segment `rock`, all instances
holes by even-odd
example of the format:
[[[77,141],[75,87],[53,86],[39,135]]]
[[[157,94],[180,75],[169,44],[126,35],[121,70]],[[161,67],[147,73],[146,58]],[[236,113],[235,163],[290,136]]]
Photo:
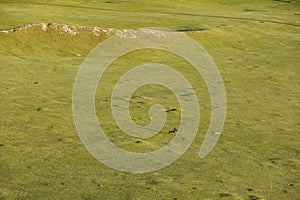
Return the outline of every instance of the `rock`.
[[[220,193],[219,196],[223,198],[228,197],[232,197],[232,195],[227,193]]]
[[[43,31],[47,31],[47,25],[45,23],[41,23],[41,28]]]
[[[60,34],[64,34],[75,35],[73,36],[80,34],[80,30],[83,30],[91,33],[92,35],[97,36],[101,36],[101,34],[109,35],[118,34],[124,32],[124,30],[119,30],[111,28],[88,27],[80,26],[74,26],[65,24],[51,23],[45,24],[47,23],[32,23],[34,24],[29,24],[21,26],[6,30],[0,30],[0,33],[4,33],[7,34],[25,29],[28,29],[32,27],[40,27],[42,31],[46,32],[47,30],[52,29],[58,29]]]
[[[9,34],[9,31],[7,30],[3,30],[1,31],[0,32],[1,33]]]
[[[257,196],[253,195],[249,195],[249,199],[252,200],[258,200],[259,198]]]

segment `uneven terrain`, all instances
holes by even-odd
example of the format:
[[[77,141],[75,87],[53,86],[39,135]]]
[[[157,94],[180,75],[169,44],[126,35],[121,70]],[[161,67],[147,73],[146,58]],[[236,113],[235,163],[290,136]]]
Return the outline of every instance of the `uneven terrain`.
[[[299,0],[229,1],[180,0],[172,1],[129,0],[81,1],[70,0],[58,1],[0,1],[0,169],[0,199],[218,199],[299,199],[300,175],[300,157],[299,128],[300,104],[299,100],[300,70],[299,64],[300,50],[300,4]],[[158,101],[168,109],[176,109],[168,113],[168,122],[159,134],[149,139],[141,139],[128,136],[122,133],[113,120],[110,109],[110,95],[114,84],[128,69],[145,62],[159,62],[173,67],[185,75],[195,89],[199,102],[201,113],[200,127],[195,140],[186,153],[173,164],[161,170],[143,174],[132,174],[116,171],[99,162],[86,150],[77,133],[72,114],[72,93],[74,81],[81,64],[92,49],[106,39],[126,29],[138,28],[157,27],[173,29],[189,36],[201,44],[215,61],[223,78],[226,89],[227,101],[227,115],[224,128],[219,141],[211,153],[203,159],[198,158],[198,152],[209,125],[211,108],[209,94],[202,78],[186,61],[171,53],[154,50],[132,52],[121,57],[109,67],[97,89],[96,104],[97,116],[107,135],[116,145],[133,152],[146,152],[158,149],[173,139],[173,135],[166,134],[169,129],[178,126],[180,115],[180,109],[178,103],[171,92],[160,86],[146,86],[139,89],[131,100],[130,110],[133,119],[139,126],[149,123],[148,108]]]

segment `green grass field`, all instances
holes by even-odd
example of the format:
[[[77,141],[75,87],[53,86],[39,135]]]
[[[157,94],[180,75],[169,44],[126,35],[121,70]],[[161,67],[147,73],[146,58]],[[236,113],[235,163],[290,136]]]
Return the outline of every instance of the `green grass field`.
[[[300,65],[300,0],[294,0],[217,0],[213,1],[195,0],[167,0],[163,1],[151,0],[103,0],[99,1],[87,0],[39,1],[0,1],[0,30],[7,30],[23,25],[42,22],[46,24],[46,32],[41,24],[8,32],[0,31],[0,199],[183,199],[292,199],[299,199],[300,177]],[[180,30],[201,44],[215,61],[223,78],[226,89],[227,101],[227,117],[221,137],[212,152],[202,160],[197,155],[209,125],[211,108],[209,94],[202,77],[185,61],[173,54],[156,50],[147,50],[132,52],[121,57],[108,68],[97,90],[95,105],[100,123],[108,137],[117,145],[126,150],[136,152],[146,152],[158,149],[172,140],[173,136],[166,133],[171,127],[178,126],[180,118],[180,108],[172,93],[163,87],[147,85],[137,90],[130,102],[130,109],[133,120],[140,125],[145,125],[149,122],[148,108],[158,101],[168,109],[174,108],[178,110],[169,113],[166,125],[159,134],[149,139],[139,139],[127,136],[115,125],[110,109],[110,96],[115,83],[128,69],[145,62],[160,62],[173,67],[185,75],[195,89],[199,102],[201,117],[198,133],[193,143],[186,153],[173,164],[158,171],[140,174],[123,173],[110,168],[96,160],[85,148],[77,133],[72,114],[72,94],[75,77],[84,59],[98,44],[122,29],[140,28],[142,27],[158,27]],[[64,32],[55,23],[82,26],[76,35]],[[95,35],[88,27],[110,28],[109,31]]]

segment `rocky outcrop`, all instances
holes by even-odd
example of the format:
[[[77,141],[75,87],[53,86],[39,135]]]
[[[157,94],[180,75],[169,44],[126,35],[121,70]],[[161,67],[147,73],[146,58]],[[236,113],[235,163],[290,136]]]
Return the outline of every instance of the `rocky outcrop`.
[[[45,24],[47,23],[35,23],[33,24],[29,24],[10,29],[6,30],[0,30],[0,33],[4,33],[8,34],[13,32],[20,31],[25,29],[29,29],[33,27],[40,27],[42,31],[55,30],[55,29],[59,31],[60,35],[61,34],[78,35],[79,34],[81,30],[89,32],[94,35],[96,36],[100,36],[102,33],[107,34],[112,34],[110,35],[116,34],[121,32],[123,31],[111,28],[88,27],[82,26],[74,26],[65,24],[51,23]]]

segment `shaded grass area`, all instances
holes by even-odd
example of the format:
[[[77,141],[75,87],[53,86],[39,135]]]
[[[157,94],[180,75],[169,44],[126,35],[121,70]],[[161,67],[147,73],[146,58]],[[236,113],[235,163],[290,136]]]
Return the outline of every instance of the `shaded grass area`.
[[[75,36],[60,34],[58,30],[42,31],[38,26],[8,34],[0,33],[0,199],[9,199],[176,199],[298,199],[300,154],[299,143],[299,73],[299,49],[300,39],[298,27],[252,21],[232,21],[228,19],[208,19],[159,15],[143,16],[137,13],[111,12],[100,11],[91,13],[84,9],[36,5],[20,6],[1,3],[1,28],[8,28],[30,22],[43,21],[55,21],[73,24],[126,28],[158,25],[164,27],[191,30],[195,27],[203,27],[208,29],[198,32],[187,32],[187,34],[203,45],[216,62],[223,77],[226,88],[228,106],[226,123],[219,142],[212,152],[204,159],[198,159],[198,152],[207,129],[210,117],[210,104],[208,92],[202,78],[194,73],[190,65],[179,58],[169,53],[147,50],[124,55],[109,68],[98,87],[96,99],[97,115],[109,138],[122,148],[137,152],[150,151],[161,147],[173,137],[164,132],[178,124],[179,109],[173,95],[165,88],[146,86],[137,91],[131,101],[131,114],[137,123],[143,125],[149,121],[147,109],[155,102],[161,102],[167,108],[177,108],[176,111],[168,113],[168,123],[161,133],[154,138],[136,143],[137,139],[122,134],[115,125],[109,110],[109,97],[113,84],[122,73],[142,62],[155,61],[164,63],[175,68],[186,76],[196,90],[201,111],[200,129],[194,142],[187,152],[173,164],[159,171],[143,174],[126,174],[111,169],[94,159],[86,150],[77,135],[72,116],[72,92],[75,76],[86,55],[100,42],[110,35],[98,37],[84,31]],[[286,22],[296,22],[297,1],[287,2],[264,1],[259,5],[252,1],[247,2],[241,1],[234,2],[228,1],[207,3],[203,1],[182,1],[159,3],[155,1],[147,2],[146,6],[140,1],[129,1],[108,3],[64,1],[64,4],[78,6],[87,5],[118,9],[138,9],[149,12],[167,11],[174,10],[180,13],[184,8],[190,12],[204,11],[208,13],[219,14],[220,10],[236,16],[247,16],[268,19],[276,18]],[[264,11],[254,11],[241,12],[244,8]]]
[[[72,0],[56,1],[21,1],[17,0],[11,1],[5,1],[1,0],[1,14],[0,18],[1,22],[0,29],[11,28],[11,27],[36,22],[50,22],[65,23],[73,25],[78,25],[121,28],[154,27],[159,27],[177,29],[181,27],[192,26],[191,28],[206,28],[207,24],[216,25],[220,20],[249,21],[263,21],[271,23],[280,23],[299,26],[299,0],[287,2],[273,1],[259,1],[255,0],[247,1],[242,0],[236,1],[218,1],[208,2],[204,0],[197,1],[193,0],[161,1],[140,0],[130,1],[108,1],[104,0],[98,1],[76,1]]]

